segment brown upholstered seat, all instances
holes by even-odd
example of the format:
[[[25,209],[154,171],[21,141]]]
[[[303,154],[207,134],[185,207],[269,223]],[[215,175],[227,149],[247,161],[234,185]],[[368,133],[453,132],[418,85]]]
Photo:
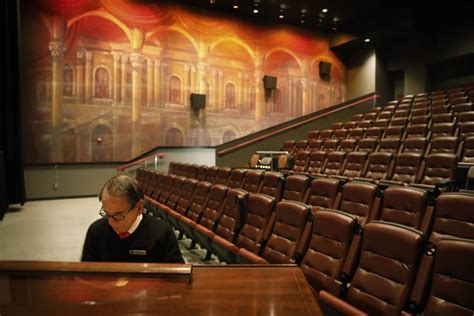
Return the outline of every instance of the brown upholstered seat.
[[[431,154],[426,157],[424,167],[421,174],[420,181],[421,184],[427,185],[433,189],[434,189],[435,185],[442,185],[442,183],[447,181],[451,181],[455,178],[457,163],[458,160],[456,155],[452,154]]]
[[[217,184],[227,185],[230,175],[232,169],[229,167],[219,167],[218,170],[214,183]]]
[[[313,207],[313,212],[317,208],[337,208],[339,205],[341,196],[340,195],[341,187],[339,181],[334,179],[326,178],[317,178],[311,181],[310,188],[309,197],[307,203]]]
[[[189,178],[184,181],[181,192],[180,197],[173,210],[169,209],[165,210],[167,212],[166,217],[167,215],[168,220],[172,226],[178,229],[179,228],[178,219],[179,216],[185,216],[187,211],[191,204],[198,181],[195,179],[191,179]]]
[[[358,139],[356,140],[363,138],[366,130],[363,128],[352,128],[351,130],[350,128],[347,138],[350,139]]]
[[[474,301],[472,297],[474,282],[472,270],[474,266],[474,241],[471,239],[444,239],[438,242],[435,255],[433,272],[431,278],[428,300],[423,314],[426,316],[437,315],[474,315]],[[453,258],[458,258],[461,260],[453,260]]]
[[[326,129],[320,132],[320,136],[319,138],[324,141],[324,140],[331,139],[333,136],[333,130],[331,129]]]
[[[212,184],[207,181],[201,181],[197,183],[194,195],[188,210],[185,215],[178,215],[177,218],[178,229],[189,237],[192,237],[192,231],[193,227],[199,219],[204,208],[207,203],[209,190]]]
[[[363,173],[363,177],[371,180],[376,181],[384,179],[388,179],[391,175],[394,161],[394,157],[393,153],[385,152],[377,152],[369,154],[368,162],[366,169]]]
[[[309,164],[310,158],[309,151],[300,151],[296,154],[294,164],[292,170],[294,172],[305,172],[307,169]]]
[[[241,188],[243,184],[245,176],[246,171],[242,169],[233,169],[230,174],[227,185],[231,188]]]
[[[357,216],[359,224],[364,225],[369,221],[376,219],[378,215],[381,201],[380,196],[380,191],[376,185],[371,183],[359,182],[353,181],[355,182],[348,182],[343,186],[341,203],[338,209]]]
[[[244,180],[242,188],[248,192],[255,193],[257,193],[260,187],[263,177],[263,173],[259,171],[255,171],[251,170],[252,171],[247,171],[245,174]]]
[[[247,216],[238,236],[235,245],[225,241],[222,237],[216,236],[213,241],[223,246],[234,255],[229,256],[229,261],[236,262],[235,256],[239,252],[239,248],[242,248],[256,255],[259,255],[265,242],[267,241],[273,228],[275,217],[275,213],[273,212],[274,204],[274,199],[268,195],[249,193],[247,208]]]
[[[217,175],[219,168],[216,166],[212,166],[207,168],[206,178],[205,181],[207,181],[213,184],[215,183]]]
[[[400,151],[400,152],[407,153],[419,153],[423,156],[425,153],[427,149],[428,143],[428,139],[425,137],[410,137],[405,139],[402,143],[402,147]]]
[[[452,122],[443,122],[439,123],[434,123],[431,128],[432,136],[432,138],[434,138],[442,136],[456,136],[456,124]]]
[[[323,141],[319,139],[313,139],[309,142],[307,150],[311,153],[311,152],[320,150],[320,149],[322,145]]]
[[[394,170],[390,178],[390,182],[386,182],[382,181],[382,183],[395,183],[400,185],[414,183],[418,181],[418,176],[421,165],[424,156],[420,153],[414,153],[410,152],[408,153],[401,153],[396,156],[395,161]]]
[[[178,176],[171,174],[167,174],[165,177],[163,184],[163,187],[157,200],[159,202],[162,204],[165,204],[171,193],[172,188],[174,184],[174,181]]]
[[[441,153],[456,154],[459,158],[461,155],[460,149],[462,149],[462,148],[459,144],[459,139],[458,137],[450,136],[440,136],[442,137],[437,137],[433,139],[432,138],[431,144],[430,151],[428,154]]]
[[[318,139],[319,137],[319,131],[317,130],[313,130],[309,132],[308,132],[307,136],[307,140],[310,141],[314,139]]]
[[[357,269],[351,281],[346,300],[352,306],[371,315],[399,315],[407,304],[416,273],[423,242],[423,236],[421,232],[398,224],[385,222],[373,222],[365,226],[360,258]],[[320,300],[338,311],[346,303],[336,298],[328,299],[331,295],[326,292],[321,292]]]
[[[322,150],[328,152],[337,151],[339,147],[340,140],[336,139],[326,139],[328,140],[324,140],[322,146]]]
[[[282,200],[289,200],[301,202],[306,203],[309,193],[309,186],[310,180],[307,176],[301,175],[290,175],[285,179],[285,183],[283,192],[282,196]]]
[[[186,177],[182,176],[177,176],[174,181],[168,198],[165,204],[167,206],[172,209],[174,209],[180,198],[182,194],[182,190]]]
[[[310,153],[310,160],[307,172],[310,175],[316,174],[320,174],[324,165],[324,163],[326,159],[327,153],[324,151],[314,151]]]
[[[373,125],[373,121],[371,120],[362,120],[357,123],[357,127],[360,128],[367,128],[365,129],[372,127]]]
[[[312,231],[309,246],[304,256],[300,266],[307,279],[309,284],[318,292],[324,290],[337,295],[340,290],[341,284],[339,279],[342,273],[344,264],[349,250],[354,233],[355,226],[357,222],[355,216],[340,211],[332,210],[318,210],[314,215]]]
[[[309,234],[304,234],[304,231],[310,228],[308,221],[311,215],[310,208],[305,204],[293,201],[282,201],[277,203],[276,210],[275,224],[265,247],[260,257],[244,249],[239,249],[238,258],[238,262],[262,263],[262,259],[267,262],[273,264],[295,263],[302,254],[297,251],[305,248],[304,245],[308,242]]]
[[[471,163],[474,162],[474,136],[470,136],[466,138],[464,142],[464,149],[463,149],[461,161],[463,162],[467,162]]]
[[[394,137],[392,138],[384,138],[380,140],[377,150],[379,152],[387,152],[392,153],[396,155],[400,149],[401,139],[400,137]]]
[[[322,171],[322,173],[328,176],[337,175],[339,175],[340,170],[342,170],[344,161],[345,160],[346,152],[337,151],[333,151],[328,153],[324,167]]]
[[[348,134],[348,130],[346,129],[341,128],[334,131],[334,138],[340,140],[344,139],[346,138]]]
[[[413,137],[425,137],[429,138],[430,136],[428,128],[429,127],[425,124],[414,124],[416,125],[411,125],[407,127],[405,136],[406,138]]]
[[[273,172],[266,172],[263,177],[262,183],[258,192],[259,193],[261,193],[269,195],[273,197],[274,197],[275,201],[279,201],[281,198],[281,196],[283,188],[283,176],[281,173]]]
[[[368,155],[368,153],[366,152],[351,152],[347,154],[345,163],[342,171],[340,174],[341,176],[349,178],[360,177],[365,167]]]
[[[197,180],[200,181],[204,181],[206,179],[207,175],[207,171],[208,167],[205,165],[200,165],[197,170],[196,177]]]
[[[379,127],[373,127],[366,130],[365,137],[367,139],[376,139],[377,141],[382,137],[384,130],[383,128]]]
[[[390,120],[392,117],[393,113],[389,111],[383,111],[379,113],[377,117],[377,120],[381,119],[385,119]]]
[[[376,139],[361,139],[358,144],[358,148],[357,151],[361,152],[365,152],[370,153],[375,152],[376,148],[378,144],[378,140]]]
[[[355,151],[357,144],[358,141],[355,139],[345,139],[341,141],[339,147],[339,151],[346,152],[348,153],[351,152]]]
[[[293,153],[294,156],[298,154],[297,153],[301,151],[305,151],[307,148],[309,141],[305,139],[301,140],[298,140],[295,144],[294,150]]]
[[[383,221],[387,221],[400,224],[420,230],[425,237],[429,232],[433,215],[433,207],[428,205],[428,195],[426,191],[412,188],[394,186],[385,189],[382,208],[380,218]]]

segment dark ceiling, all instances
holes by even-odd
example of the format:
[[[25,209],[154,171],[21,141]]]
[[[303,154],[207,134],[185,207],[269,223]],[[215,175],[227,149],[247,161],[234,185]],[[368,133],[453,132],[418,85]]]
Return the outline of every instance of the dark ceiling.
[[[474,19],[474,0],[428,1],[413,0],[409,1],[363,0],[359,1],[355,0],[267,0],[176,0],[172,3],[180,3],[208,11],[220,11],[243,18],[264,23],[278,23],[294,25],[301,27],[329,33],[340,31],[358,36],[362,36],[386,29],[413,29],[423,32],[439,27],[445,24],[454,23],[467,19]],[[256,8],[259,13],[252,13]],[[321,11],[327,9],[326,13]]]

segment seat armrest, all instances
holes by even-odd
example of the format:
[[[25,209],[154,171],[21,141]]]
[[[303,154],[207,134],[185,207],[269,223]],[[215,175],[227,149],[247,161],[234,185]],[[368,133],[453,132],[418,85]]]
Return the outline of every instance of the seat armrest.
[[[443,182],[437,183],[435,184],[435,188],[447,188],[451,190],[452,190],[456,182],[454,181],[456,180],[448,180]]]
[[[325,304],[328,308],[337,311],[343,315],[364,316],[369,315],[360,310],[346,302],[332,295],[325,291],[320,291],[319,296],[319,302]]]

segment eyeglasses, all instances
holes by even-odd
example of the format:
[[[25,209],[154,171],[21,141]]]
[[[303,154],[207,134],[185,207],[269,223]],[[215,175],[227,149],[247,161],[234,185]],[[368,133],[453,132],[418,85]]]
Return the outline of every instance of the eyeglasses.
[[[128,211],[117,214],[111,215],[106,212],[103,208],[103,205],[101,208],[99,212],[99,215],[103,217],[110,218],[112,218],[117,221],[121,221],[125,219],[126,215],[134,208],[135,208],[135,204],[133,204]]]

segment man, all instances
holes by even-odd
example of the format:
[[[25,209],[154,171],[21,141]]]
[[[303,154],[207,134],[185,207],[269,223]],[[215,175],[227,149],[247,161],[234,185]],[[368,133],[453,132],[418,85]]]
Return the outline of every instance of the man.
[[[108,180],[100,191],[99,196],[102,205],[99,214],[103,217],[92,224],[88,230],[83,248],[82,261],[144,262],[184,263],[174,231],[168,224],[154,217],[142,214],[144,207],[144,197],[142,191],[134,179],[126,175],[118,175]]]

